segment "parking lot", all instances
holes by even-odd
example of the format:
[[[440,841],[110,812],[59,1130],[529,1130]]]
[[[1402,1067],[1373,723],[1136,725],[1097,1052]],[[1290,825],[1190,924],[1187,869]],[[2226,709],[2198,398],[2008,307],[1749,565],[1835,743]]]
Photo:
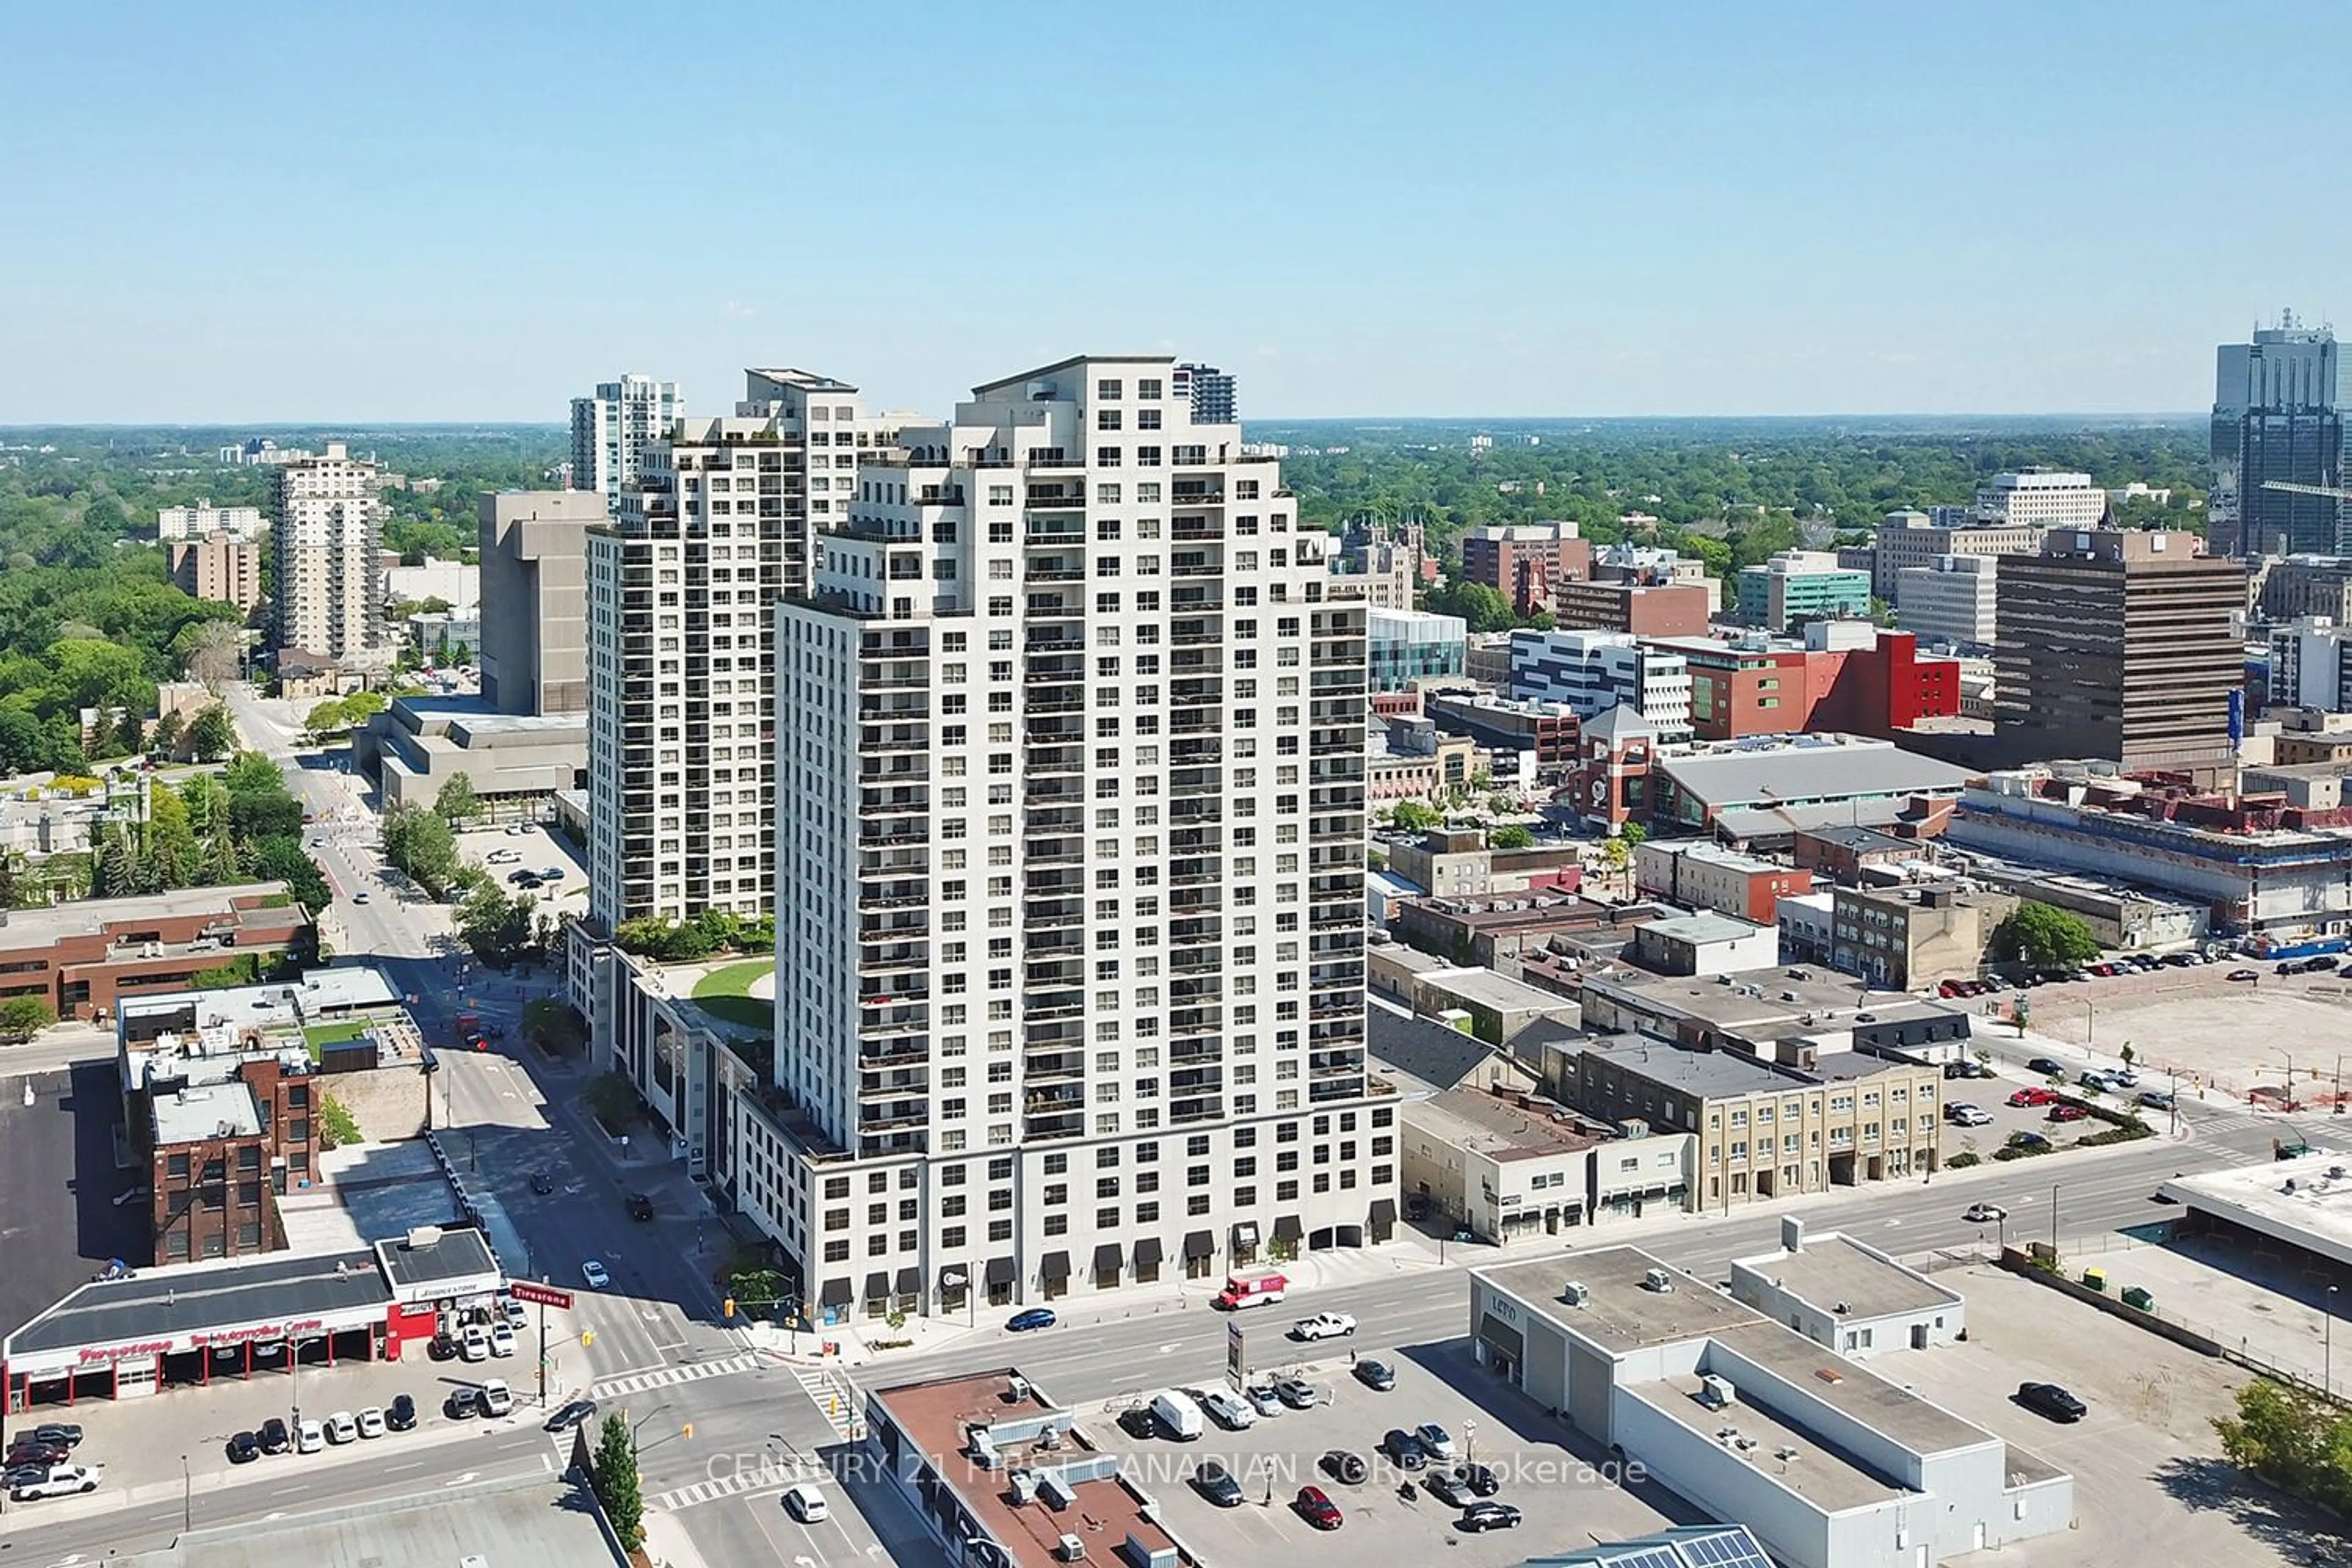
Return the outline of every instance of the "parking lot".
[[[542,825],[478,826],[458,836],[459,855],[467,862],[483,867],[505,892],[520,891],[510,879],[519,872],[544,873],[552,868],[562,875],[532,890],[538,901],[551,908],[569,896],[584,893],[586,877],[571,847]]]
[[[1937,1275],[1967,1297],[1969,1339],[1958,1343],[1878,1356],[1871,1368],[2074,1475],[2078,1530],[2004,1548],[2000,1559],[2046,1568],[2139,1562],[2237,1567],[2312,1561],[2310,1550],[2340,1528],[2243,1477],[2223,1461],[2210,1419],[2232,1412],[2234,1390],[2252,1375],[2226,1363],[2206,1358],[2039,1285],[1986,1265]],[[2082,1422],[2060,1426],[2018,1405],[2014,1391],[2026,1380],[2059,1383],[2089,1405]]]
[[[2352,982],[2339,970],[2281,977],[2273,963],[2234,958],[2217,964],[2039,987],[2029,992],[2032,1031],[2113,1058],[2129,1044],[2144,1079],[2156,1080],[2177,1068],[2184,1091],[2199,1085],[2241,1100],[2255,1086],[2284,1087],[2292,1058],[2294,1098],[2308,1104],[2332,1103],[2339,1064],[2336,1051],[2320,1044],[2339,1036],[2352,1018]],[[2230,982],[2228,973],[2251,969],[2261,977],[2254,982]]]
[[[1381,1561],[1409,1563],[1443,1546],[1450,1562],[1497,1565],[1519,1563],[1538,1547],[1563,1542],[1633,1536],[1703,1518],[1684,1500],[1636,1476],[1625,1485],[1621,1466],[1475,1364],[1464,1346],[1411,1346],[1381,1357],[1395,1372],[1395,1388],[1379,1393],[1353,1376],[1347,1352],[1285,1343],[1278,1361],[1270,1334],[1265,1352],[1252,1354],[1253,1379],[1296,1373],[1312,1384],[1324,1402],[1267,1416],[1237,1432],[1209,1422],[1199,1440],[1137,1439],[1118,1425],[1118,1413],[1157,1392],[1148,1389],[1110,1401],[1086,1418],[1089,1437],[1120,1457],[1128,1475],[1161,1502],[1167,1525],[1210,1563],[1269,1561],[1294,1552],[1328,1563],[1360,1562],[1368,1549]],[[1451,1436],[1457,1456],[1444,1469],[1475,1462],[1492,1470],[1500,1486],[1493,1500],[1522,1510],[1519,1527],[1474,1533],[1455,1528],[1461,1511],[1428,1493],[1423,1485],[1439,1466],[1404,1471],[1380,1451],[1384,1433],[1434,1422]],[[1234,1507],[1215,1507],[1188,1482],[1202,1461],[1219,1461],[1240,1482],[1245,1500]],[[1340,1529],[1318,1532],[1292,1504],[1300,1488],[1319,1485],[1343,1513]],[[1323,1458],[1336,1449],[1365,1460],[1365,1479],[1350,1485],[1327,1469]],[[1414,1482],[1412,1500],[1399,1495],[1404,1480]]]

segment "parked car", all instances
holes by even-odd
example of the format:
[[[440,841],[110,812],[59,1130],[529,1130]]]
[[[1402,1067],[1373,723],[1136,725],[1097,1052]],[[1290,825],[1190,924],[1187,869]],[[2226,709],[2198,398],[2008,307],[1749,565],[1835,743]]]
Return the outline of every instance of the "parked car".
[[[35,1442],[64,1447],[69,1450],[77,1447],[84,1441],[85,1430],[79,1424],[61,1423],[41,1423],[32,1427],[27,1435]]]
[[[601,1290],[610,1287],[611,1278],[604,1264],[599,1260],[592,1258],[584,1261],[582,1267],[583,1277],[586,1284],[592,1289]]]
[[[1241,1430],[1255,1425],[1258,1414],[1249,1403],[1229,1389],[1215,1388],[1203,1392],[1197,1401],[1208,1416],[1228,1430]]]
[[[257,1436],[252,1431],[240,1431],[227,1439],[226,1448],[227,1460],[233,1465],[241,1465],[255,1462],[262,1456]]]
[[[381,1407],[371,1405],[359,1410],[354,1416],[358,1436],[362,1439],[372,1439],[383,1436],[388,1429],[384,1412]]]
[[[484,1414],[492,1417],[507,1415],[513,1410],[513,1397],[508,1384],[500,1379],[488,1379],[481,1384],[479,1397]]]
[[[2174,1110],[2176,1103],[2175,1097],[2171,1092],[2152,1089],[2143,1091],[2136,1097],[2138,1104],[2147,1108],[2168,1112]]]
[[[554,1433],[568,1431],[594,1419],[598,1413],[597,1403],[592,1398],[583,1397],[571,1401],[551,1414],[543,1424],[543,1430]]]
[[[536,873],[528,869],[520,869],[509,875],[508,880],[511,886],[521,888],[531,888],[540,886],[543,879]]]
[[[288,1426],[282,1419],[274,1416],[265,1420],[257,1433],[261,1451],[266,1455],[278,1455],[289,1451],[291,1440]]]
[[[1216,1459],[1202,1461],[1189,1479],[1191,1485],[1207,1500],[1220,1508],[1239,1507],[1245,1500],[1240,1484],[1229,1470]]]
[[[29,1474],[11,1478],[10,1495],[12,1500],[20,1502],[81,1494],[95,1490],[103,1479],[103,1466],[63,1464],[51,1466],[37,1475]]]
[[[1425,1492],[1450,1507],[1462,1508],[1474,1500],[1465,1480],[1443,1468],[1432,1470],[1420,1483]]]
[[[821,1490],[813,1484],[802,1481],[791,1487],[782,1496],[782,1506],[793,1518],[803,1524],[821,1522],[829,1518],[829,1504]]]
[[[1356,1363],[1352,1373],[1357,1380],[1371,1389],[1381,1392],[1392,1391],[1395,1385],[1395,1375],[1392,1367],[1386,1362],[1377,1359],[1368,1359]]]
[[[1261,1415],[1278,1415],[1284,1413],[1286,1407],[1274,1384],[1270,1382],[1259,1382],[1247,1386],[1243,1390],[1244,1395]]]
[[[454,1338],[446,1331],[436,1331],[429,1346],[429,1357],[435,1361],[446,1361],[456,1358],[458,1347]]]
[[[2241,983],[2258,982],[2260,975],[2259,972],[2250,968],[2238,968],[2231,971],[2225,977],[2228,981]]]
[[[479,1323],[467,1323],[463,1330],[459,1341],[460,1353],[464,1361],[471,1363],[484,1361],[491,1352],[490,1342],[487,1332]]]
[[[336,1411],[324,1417],[321,1426],[326,1441],[338,1446],[359,1441],[359,1432],[355,1418],[349,1411]]]
[[[1401,1428],[1388,1430],[1381,1441],[1381,1449],[1403,1470],[1420,1470],[1426,1467],[1431,1456],[1415,1434]]]
[[[2030,1382],[2020,1384],[2017,1394],[2019,1404],[2053,1420],[2068,1423],[2078,1421],[2088,1412],[2085,1404],[2062,1386],[2053,1384]]]
[[[1294,1323],[1290,1331],[1291,1338],[1304,1342],[1314,1342],[1334,1337],[1352,1336],[1358,1325],[1354,1317],[1346,1313],[1322,1312]]]
[[[1013,1315],[1006,1323],[1007,1331],[1016,1332],[1033,1331],[1053,1327],[1056,1320],[1053,1310],[1040,1307],[1025,1310]]]
[[[1994,1120],[1990,1113],[1972,1104],[1954,1104],[1946,1108],[1946,1119],[1958,1126],[1969,1127],[1988,1125]]]
[[[5,1468],[9,1470],[70,1462],[70,1451],[61,1445],[38,1443],[28,1434],[13,1443],[5,1458]]]
[[[516,1334],[527,1332],[530,1326],[530,1316],[525,1305],[510,1297],[500,1298],[499,1306],[507,1326]]]
[[[2315,973],[2336,970],[2340,962],[2336,955],[2323,953],[2306,959],[2302,963],[2305,973]]]
[[[1137,1405],[1123,1410],[1117,1418],[1117,1424],[1127,1436],[1139,1441],[1150,1441],[1160,1436],[1160,1427],[1157,1418],[1148,1405]]]
[[[517,1350],[517,1338],[513,1329],[502,1321],[492,1327],[489,1333],[490,1354],[499,1357],[509,1357],[515,1354]]]
[[[449,1419],[461,1421],[472,1418],[481,1414],[478,1390],[471,1384],[461,1384],[452,1389],[445,1403],[445,1414]]]
[[[320,1422],[307,1419],[300,1422],[295,1429],[295,1449],[298,1454],[308,1455],[322,1451],[325,1446],[325,1435]]]
[[[1486,1466],[1475,1463],[1457,1468],[1454,1473],[1475,1497],[1483,1498],[1493,1497],[1499,1490],[1499,1480],[1493,1471]]]
[[[2063,1102],[2051,1105],[2046,1113],[2048,1121],[2058,1123],[2070,1122],[2087,1119],[2090,1114],[2087,1109],[2078,1104]]]
[[[1294,1504],[1296,1510],[1315,1529],[1327,1531],[1339,1529],[1344,1521],[1341,1510],[1318,1486],[1307,1486],[1300,1489]]]
[[[1449,1433],[1440,1425],[1433,1422],[1422,1424],[1414,1431],[1413,1436],[1426,1451],[1433,1457],[1439,1459],[1451,1460],[1455,1457],[1455,1444]]]
[[[390,1431],[402,1432],[413,1429],[416,1423],[416,1407],[412,1395],[402,1394],[393,1399],[386,1410],[385,1423]]]
[[[2041,1133],[2022,1130],[2011,1132],[2006,1142],[2008,1146],[2027,1149],[2046,1149],[2051,1146],[2049,1139]]]
[[[1286,1377],[1277,1381],[1275,1386],[1277,1396],[1284,1405],[1294,1409],[1307,1409],[1314,1407],[1321,1400],[1319,1391],[1304,1380],[1294,1377]]]
[[[2064,1064],[2045,1056],[2040,1056],[2030,1059],[2026,1065],[2027,1070],[2042,1076],[2063,1079],[2067,1075],[2067,1069]]]
[[[1516,1528],[1521,1521],[1521,1512],[1514,1506],[1492,1500],[1480,1500],[1464,1509],[1457,1526],[1465,1531],[1476,1532],[1489,1530]]]
[[[2056,1102],[2060,1098],[2056,1091],[2042,1087],[2028,1087],[2015,1091],[2007,1098],[2007,1105],[2017,1108],[2042,1106]]]
[[[551,882],[562,880],[567,874],[562,867],[551,867],[542,870],[540,874],[543,881]]]
[[[1318,1462],[1323,1472],[1344,1484],[1361,1485],[1369,1475],[1368,1466],[1362,1458],[1349,1450],[1334,1449],[1326,1452]]]

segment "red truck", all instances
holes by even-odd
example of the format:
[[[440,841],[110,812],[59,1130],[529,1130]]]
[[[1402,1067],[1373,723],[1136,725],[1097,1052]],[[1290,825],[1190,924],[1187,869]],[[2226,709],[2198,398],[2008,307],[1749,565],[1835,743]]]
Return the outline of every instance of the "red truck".
[[[1223,1289],[1214,1300],[1214,1305],[1223,1310],[1234,1310],[1278,1303],[1284,1299],[1287,1282],[1286,1276],[1275,1271],[1234,1274],[1229,1277]]]

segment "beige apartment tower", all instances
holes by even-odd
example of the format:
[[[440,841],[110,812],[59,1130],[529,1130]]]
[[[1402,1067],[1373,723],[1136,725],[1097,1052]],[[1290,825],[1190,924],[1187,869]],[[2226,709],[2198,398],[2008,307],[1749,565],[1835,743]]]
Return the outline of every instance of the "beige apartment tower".
[[[380,630],[383,574],[380,549],[383,511],[379,495],[380,471],[375,464],[350,458],[344,442],[328,442],[321,456],[287,462],[272,474],[275,533],[274,608],[276,646],[281,649],[299,648],[341,664],[365,666],[388,660]]]
[[[198,599],[231,605],[250,613],[261,601],[261,550],[258,542],[220,532],[196,541],[167,544],[169,569],[173,582],[185,593]]]
[[[483,699],[497,711],[519,715],[579,714],[588,709],[586,574],[586,530],[607,521],[604,498],[591,491],[506,492],[480,499],[478,548],[482,591],[481,678]]]

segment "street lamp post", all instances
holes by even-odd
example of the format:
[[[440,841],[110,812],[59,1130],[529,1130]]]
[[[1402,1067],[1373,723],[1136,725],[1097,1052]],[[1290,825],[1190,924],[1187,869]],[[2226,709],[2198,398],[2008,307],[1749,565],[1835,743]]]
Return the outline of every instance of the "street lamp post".
[[[2336,1310],[2334,1303],[2339,1288],[2332,1283],[2327,1287],[2324,1331],[2323,1390],[2332,1396],[2332,1324]]]
[[[2052,1192],[2051,1215],[2051,1250],[2053,1266],[2056,1266],[2058,1256],[2059,1230],[2059,1204],[2060,1184],[2053,1183]]]
[[[184,1532],[192,1531],[192,1479],[189,1468],[189,1457],[184,1453],[181,1456],[184,1478]]]

